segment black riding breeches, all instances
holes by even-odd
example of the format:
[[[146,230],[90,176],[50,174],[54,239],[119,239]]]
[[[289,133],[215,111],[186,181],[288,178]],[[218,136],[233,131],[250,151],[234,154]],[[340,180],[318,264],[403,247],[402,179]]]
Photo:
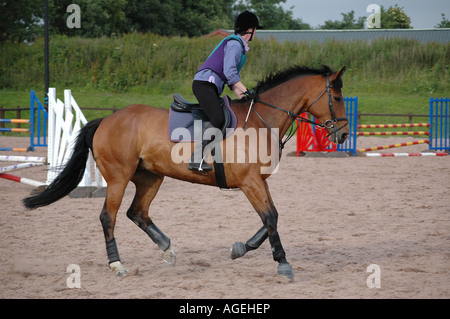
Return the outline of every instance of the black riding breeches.
[[[192,89],[194,94],[198,101],[202,109],[212,125],[217,128],[221,129],[223,125],[224,121],[224,116],[222,108],[221,99],[218,93],[217,87],[213,83],[202,81],[194,80],[192,85]]]

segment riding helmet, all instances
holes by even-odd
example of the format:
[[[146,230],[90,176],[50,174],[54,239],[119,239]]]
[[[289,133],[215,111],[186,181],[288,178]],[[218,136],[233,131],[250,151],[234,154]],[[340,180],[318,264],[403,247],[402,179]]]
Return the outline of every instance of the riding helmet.
[[[259,21],[256,15],[249,11],[247,10],[243,12],[236,18],[235,23],[234,29],[236,34],[241,33],[245,31],[250,28],[262,29],[262,26],[259,25]]]

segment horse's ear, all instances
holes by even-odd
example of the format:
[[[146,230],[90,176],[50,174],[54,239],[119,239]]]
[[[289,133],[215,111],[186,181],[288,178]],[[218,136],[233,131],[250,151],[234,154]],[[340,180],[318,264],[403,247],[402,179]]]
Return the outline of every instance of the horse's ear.
[[[346,66],[342,67],[340,71],[339,71],[337,76],[335,80],[340,79],[342,77],[346,70]]]
[[[337,74],[335,78],[331,80],[331,83],[336,90],[341,90],[343,86],[343,82],[341,78],[343,74],[344,74],[346,70],[346,66],[343,66],[340,71],[335,73],[336,74]]]

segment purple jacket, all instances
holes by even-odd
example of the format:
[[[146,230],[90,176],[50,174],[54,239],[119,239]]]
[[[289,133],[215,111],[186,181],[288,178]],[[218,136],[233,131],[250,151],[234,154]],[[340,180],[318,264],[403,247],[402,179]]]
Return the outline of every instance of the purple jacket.
[[[201,80],[213,83],[218,87],[219,94],[223,93],[223,87],[225,83],[230,86],[240,80],[239,73],[243,66],[246,60],[245,52],[248,50],[248,46],[242,38],[236,35],[231,35],[221,41],[207,58],[205,62],[197,71],[194,80]],[[239,45],[232,43],[228,44],[229,41],[236,41]]]

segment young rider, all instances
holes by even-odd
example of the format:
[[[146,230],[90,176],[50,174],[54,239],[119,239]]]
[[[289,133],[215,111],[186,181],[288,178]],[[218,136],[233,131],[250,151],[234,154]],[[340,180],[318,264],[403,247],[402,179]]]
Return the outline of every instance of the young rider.
[[[246,60],[246,53],[249,49],[248,42],[252,41],[254,37],[256,29],[261,28],[257,16],[249,11],[244,11],[235,20],[234,34],[227,37],[220,42],[209,56],[202,66],[196,72],[192,86],[193,92],[210,123],[211,124],[203,126],[203,132],[208,128],[213,127],[221,129],[224,122],[224,118],[223,109],[220,96],[223,92],[226,83],[238,97],[241,98],[250,93],[240,79],[240,72]],[[208,171],[213,170],[211,166],[203,162],[204,157],[203,152],[205,148],[211,141],[202,139],[201,148],[196,146],[192,155],[188,169],[195,171]]]

